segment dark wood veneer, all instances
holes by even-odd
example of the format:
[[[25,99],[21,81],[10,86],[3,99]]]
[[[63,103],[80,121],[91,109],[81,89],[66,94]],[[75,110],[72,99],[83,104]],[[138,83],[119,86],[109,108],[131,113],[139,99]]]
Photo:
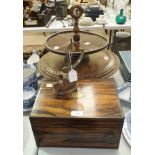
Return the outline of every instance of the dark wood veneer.
[[[30,116],[30,120],[35,139],[38,146],[42,146],[49,147],[47,146],[69,147],[89,147],[112,148],[118,148],[124,119],[124,117],[119,100],[118,98],[114,81],[111,79],[100,80],[99,79],[95,80],[84,80],[78,81],[78,87],[79,97],[74,97],[78,94],[67,95],[60,97],[55,97],[52,93],[52,88],[47,88],[46,84],[51,82],[47,81],[43,81],[43,82],[37,97],[32,111]],[[83,116],[71,116],[71,111],[83,111]]]

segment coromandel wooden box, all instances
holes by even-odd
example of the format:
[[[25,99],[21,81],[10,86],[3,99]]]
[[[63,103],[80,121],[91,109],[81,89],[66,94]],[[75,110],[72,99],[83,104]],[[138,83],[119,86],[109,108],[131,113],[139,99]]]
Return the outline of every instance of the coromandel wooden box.
[[[83,147],[114,148],[118,148],[123,125],[124,117],[119,100],[117,94],[116,90],[115,83],[112,79],[107,79],[105,80],[84,80],[78,81],[78,90],[72,94],[60,97],[55,97],[52,93],[52,89],[50,86],[51,83],[47,81],[43,81],[32,111],[30,116],[30,120],[35,139],[38,146],[51,147]]]

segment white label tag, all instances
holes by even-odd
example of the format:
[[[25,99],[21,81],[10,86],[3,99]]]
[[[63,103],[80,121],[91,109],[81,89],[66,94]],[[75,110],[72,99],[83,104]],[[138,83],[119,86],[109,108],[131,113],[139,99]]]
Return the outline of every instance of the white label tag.
[[[106,56],[105,55],[104,60],[108,60],[108,57]]]
[[[71,116],[83,116],[84,114],[84,112],[82,111],[71,111]]]
[[[46,87],[53,87],[53,85],[51,84],[46,84]]]
[[[75,70],[71,69],[68,74],[69,80],[69,82],[72,82],[77,81],[78,77],[77,79],[77,72]]]

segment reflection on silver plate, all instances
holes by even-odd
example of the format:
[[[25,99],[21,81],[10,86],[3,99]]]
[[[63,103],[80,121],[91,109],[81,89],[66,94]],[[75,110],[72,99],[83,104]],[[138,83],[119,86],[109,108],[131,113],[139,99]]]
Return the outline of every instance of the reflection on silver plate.
[[[130,111],[126,114],[125,118],[122,133],[123,131],[123,135],[127,143],[131,146],[131,111]]]

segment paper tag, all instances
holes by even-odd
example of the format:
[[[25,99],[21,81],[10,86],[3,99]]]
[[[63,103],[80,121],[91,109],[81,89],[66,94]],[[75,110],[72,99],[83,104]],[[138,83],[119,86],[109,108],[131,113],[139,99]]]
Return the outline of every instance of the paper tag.
[[[46,84],[46,87],[53,87],[53,85],[51,84]]]
[[[84,111],[71,111],[71,116],[83,116],[84,115]]]
[[[106,56],[105,55],[104,60],[108,60],[108,57]]]
[[[69,80],[69,82],[72,82],[77,81],[78,77],[77,79],[77,72],[75,70],[71,69],[68,74]]]

